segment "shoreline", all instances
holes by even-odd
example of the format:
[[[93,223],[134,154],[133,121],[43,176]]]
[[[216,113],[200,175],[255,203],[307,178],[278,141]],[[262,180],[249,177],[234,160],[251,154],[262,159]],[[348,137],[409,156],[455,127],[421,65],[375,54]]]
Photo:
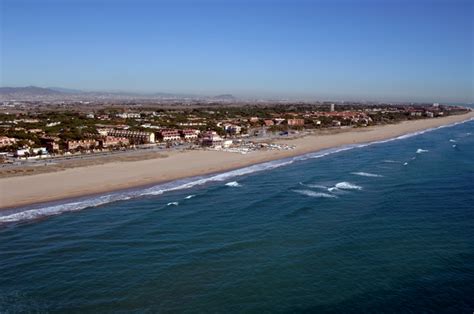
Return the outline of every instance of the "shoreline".
[[[112,162],[96,165],[65,169],[61,171],[21,176],[8,177],[0,179],[0,210],[11,209],[39,204],[86,197],[124,190],[139,189],[187,178],[222,173],[262,163],[293,157],[323,150],[353,144],[359,144],[391,139],[408,134],[446,125],[463,122],[474,118],[474,111],[465,114],[433,119],[407,121],[397,124],[370,127],[362,129],[353,129],[347,132],[325,135],[309,135],[304,137],[292,139],[279,139],[274,142],[294,145],[296,149],[287,151],[257,151],[245,155],[227,152],[198,150],[196,151],[172,152],[165,158],[159,158],[134,161]]]

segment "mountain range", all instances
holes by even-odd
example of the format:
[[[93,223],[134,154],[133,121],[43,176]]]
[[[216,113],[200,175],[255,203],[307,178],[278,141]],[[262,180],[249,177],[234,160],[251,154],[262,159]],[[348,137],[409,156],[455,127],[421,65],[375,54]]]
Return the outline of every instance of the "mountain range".
[[[55,87],[48,87],[46,88],[34,86],[29,86],[25,87],[0,87],[0,96],[4,99],[14,99],[19,100],[27,98],[29,99],[34,98],[43,98],[48,97],[53,98],[86,97],[117,98],[138,98],[136,99],[145,98],[150,99],[159,98],[157,99],[170,98],[182,99],[186,98],[207,99],[225,101],[230,101],[237,100],[237,98],[230,94],[224,94],[212,97],[201,96],[189,94],[157,93],[142,93],[118,91],[85,91],[74,89]]]

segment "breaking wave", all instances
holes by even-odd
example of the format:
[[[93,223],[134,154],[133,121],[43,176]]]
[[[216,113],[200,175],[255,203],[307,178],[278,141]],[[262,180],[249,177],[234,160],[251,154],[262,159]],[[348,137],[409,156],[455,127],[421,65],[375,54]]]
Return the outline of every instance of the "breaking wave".
[[[233,187],[241,187],[241,183],[240,185],[237,181],[231,181],[233,182],[229,182],[225,184],[226,186]]]
[[[166,204],[168,205],[166,206],[178,206],[179,204],[179,202],[171,202]]]
[[[196,196],[197,195],[189,195],[184,198],[186,199],[190,199]]]
[[[335,188],[345,190],[362,190],[362,187],[348,182],[340,182],[335,185]]]
[[[53,203],[39,204],[26,207],[7,210],[3,210],[0,214],[0,224],[5,223],[22,221],[39,219],[44,217],[57,215],[62,213],[78,211],[87,208],[96,207],[113,202],[121,201],[141,197],[160,195],[167,192],[187,189],[207,184],[211,182],[221,182],[236,177],[273,169],[288,165],[298,161],[320,158],[337,153],[350,150],[409,138],[432,131],[461,124],[467,122],[474,121],[474,117],[464,121],[412,133],[384,140],[377,141],[359,144],[353,144],[306,154],[294,157],[262,163],[239,169],[213,175],[194,177],[156,185],[146,188],[115,192],[99,196],[85,197]],[[322,192],[332,198],[336,196]],[[320,195],[319,197],[329,197]]]
[[[359,175],[357,176],[372,177],[383,177],[383,175],[376,174],[364,172],[353,172],[350,174]]]
[[[300,182],[300,184],[306,187],[317,189],[321,189],[325,190],[329,188],[323,185],[313,184],[305,184]]]
[[[337,198],[337,196],[335,195],[329,194],[327,193],[317,192],[309,190],[293,190],[293,192],[307,196],[311,197],[322,198]]]
[[[419,154],[429,152],[429,150],[427,150],[419,148],[420,149],[417,149],[416,153]]]

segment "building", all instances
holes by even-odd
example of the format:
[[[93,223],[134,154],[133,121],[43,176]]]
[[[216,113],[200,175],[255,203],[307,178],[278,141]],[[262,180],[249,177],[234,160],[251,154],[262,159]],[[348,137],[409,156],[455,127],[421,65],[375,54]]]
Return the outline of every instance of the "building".
[[[138,144],[142,144],[155,143],[155,134],[150,132],[131,131],[127,130],[107,130],[106,135],[109,136],[117,137],[121,137],[129,139],[130,143]]]
[[[72,150],[78,150],[83,149],[87,150],[98,146],[99,142],[94,139],[87,139],[83,140],[78,140],[68,141],[66,142],[66,146],[67,150],[71,151]]]
[[[305,121],[303,120],[305,119],[288,119],[288,125],[291,126],[304,126]]]
[[[36,156],[40,156],[47,155],[48,153],[46,148],[44,147],[40,147],[42,148],[30,148],[20,149],[15,152],[15,156],[18,157],[28,157],[36,155]]]
[[[55,137],[42,137],[44,138],[40,138],[41,144],[45,146],[48,152],[51,153],[58,151],[59,151],[59,145],[58,143],[60,139]]]
[[[259,118],[257,117],[251,117],[249,120],[249,122],[254,123],[258,122],[259,120]]]
[[[185,130],[180,130],[181,135],[185,141],[192,141],[197,140],[199,132],[199,130],[189,129],[183,129]]]
[[[275,124],[273,120],[267,119],[268,120],[264,120],[265,127],[266,126],[273,126]]]
[[[106,136],[100,139],[99,138],[99,143],[102,148],[110,148],[120,146],[127,146],[131,143],[130,142],[127,138],[123,137],[116,137],[110,136]]]
[[[46,127],[53,127],[61,124],[61,123],[59,120],[58,122],[54,122],[48,123],[47,122]]]
[[[272,120],[274,121],[276,125],[280,125],[286,120],[283,118],[276,118]]]
[[[203,134],[203,136],[201,140],[202,145],[204,146],[217,147],[221,147],[223,142],[223,139],[214,131],[208,131]]]
[[[230,124],[226,124],[225,123],[224,128],[227,134],[228,133],[234,135],[239,134],[241,133],[242,127],[238,125]]]
[[[158,134],[161,140],[166,142],[179,141],[181,140],[180,132],[178,130],[174,129],[166,129],[159,131]]]
[[[16,144],[17,140],[16,138],[12,138],[4,136],[0,136],[0,147],[5,147]]]
[[[116,115],[117,117],[125,119],[134,119],[141,118],[141,114],[139,113],[135,113],[130,112],[126,113],[121,113]]]
[[[331,104],[330,105],[330,112],[334,112],[335,110],[335,104],[333,103]]]

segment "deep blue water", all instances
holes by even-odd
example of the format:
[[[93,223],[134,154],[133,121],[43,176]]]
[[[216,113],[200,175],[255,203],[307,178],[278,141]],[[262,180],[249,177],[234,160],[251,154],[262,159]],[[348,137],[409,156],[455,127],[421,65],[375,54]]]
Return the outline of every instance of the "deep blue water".
[[[276,162],[210,178],[200,178],[139,191],[133,191],[39,208],[30,208],[28,212],[2,214],[0,229],[0,312],[254,312],[443,312],[472,313],[474,309],[474,120],[460,125],[439,129],[415,136],[336,152],[317,153],[295,159]]]

